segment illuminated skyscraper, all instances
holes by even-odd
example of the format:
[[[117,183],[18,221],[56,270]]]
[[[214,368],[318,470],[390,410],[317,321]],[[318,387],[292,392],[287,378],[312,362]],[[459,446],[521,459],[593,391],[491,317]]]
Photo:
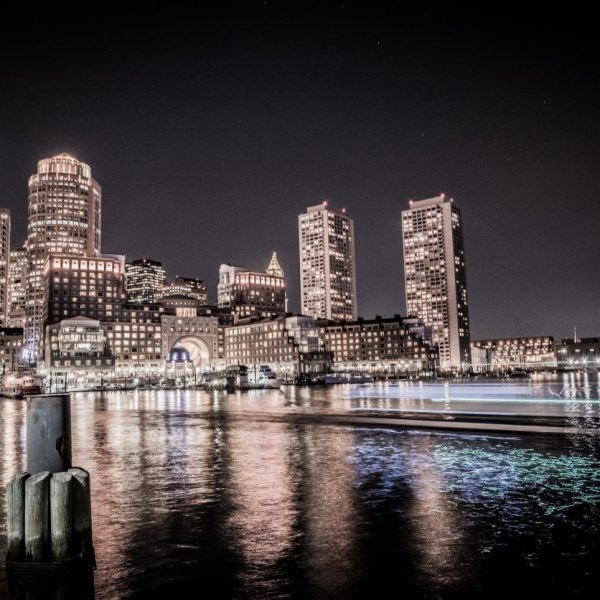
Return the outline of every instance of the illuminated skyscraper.
[[[41,348],[40,341],[42,326],[44,295],[44,266],[49,253],[65,255],[94,257],[100,250],[101,240],[101,186],[92,178],[90,166],[65,153],[39,161],[37,173],[30,177],[29,184],[27,259],[28,263],[25,336],[24,344],[27,361],[35,361]]]
[[[406,302],[407,315],[421,318],[427,326],[432,327],[432,340],[439,348],[439,360],[442,368],[456,368],[470,362],[470,339],[462,219],[460,211],[451,200],[443,195],[420,201],[409,201],[410,208],[402,212],[402,221]]]
[[[128,302],[141,303],[145,302],[150,303],[155,302],[163,295],[163,291],[166,281],[166,273],[161,262],[145,258],[141,258],[133,261],[125,265],[127,292]]]
[[[328,208],[326,201],[318,205],[307,208],[307,212],[299,216],[300,267],[301,283],[301,308],[303,314],[321,319],[342,320],[355,320],[357,316],[355,252],[353,220],[345,214],[345,209],[339,211]]]
[[[10,245],[10,231],[11,225],[10,210],[5,208],[0,208],[0,326],[7,327],[8,315],[9,293],[8,285],[9,277]]]

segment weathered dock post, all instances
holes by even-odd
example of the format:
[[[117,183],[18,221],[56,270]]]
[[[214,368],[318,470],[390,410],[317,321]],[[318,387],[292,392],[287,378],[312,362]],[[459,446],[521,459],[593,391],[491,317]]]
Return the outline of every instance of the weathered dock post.
[[[27,397],[27,472],[36,473],[43,471],[54,473],[67,471],[71,466],[71,429],[70,398],[69,394],[54,394],[50,395],[38,395]]]
[[[20,590],[45,590],[49,597],[85,599],[94,597],[93,571],[95,560],[92,536],[90,477],[88,472],[80,468],[72,468],[71,441],[70,396],[65,394],[31,396],[27,401],[27,472],[16,475],[7,485],[7,529],[8,547],[6,559],[6,570],[10,586],[15,586]]]

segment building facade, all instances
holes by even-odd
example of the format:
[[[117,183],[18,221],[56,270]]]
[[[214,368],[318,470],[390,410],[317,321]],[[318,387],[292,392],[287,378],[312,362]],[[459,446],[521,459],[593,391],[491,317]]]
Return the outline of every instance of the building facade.
[[[122,308],[126,300],[124,266],[124,255],[99,255],[94,258],[76,257],[67,255],[49,254],[44,270],[44,287],[45,291],[43,320],[45,325],[54,323],[79,316],[103,321],[120,320],[122,316]]]
[[[318,321],[324,348],[333,353],[334,368],[341,370],[355,370],[366,372],[386,373],[390,376],[412,373],[433,372],[438,358],[437,351],[427,344],[411,331],[411,326],[404,323],[403,319],[398,316],[389,318],[361,319],[350,322]]]
[[[127,293],[128,302],[137,303],[154,303],[163,295],[163,291],[166,281],[166,273],[161,262],[145,258],[141,258],[133,261],[125,265]]]
[[[299,215],[299,241],[301,288],[301,312],[316,319],[353,320],[357,319],[356,276],[354,229],[353,220],[347,216],[344,209],[337,211],[328,207],[327,202],[309,207],[305,213]]]
[[[250,367],[257,365],[267,365],[280,377],[288,380],[302,374],[328,371],[332,356],[323,349],[319,336],[319,330],[312,317],[301,316],[277,317],[255,321],[248,319],[225,329],[225,364],[230,365],[244,364]]]
[[[8,313],[7,326],[15,328],[25,328],[25,323],[26,295],[27,291],[27,275],[28,265],[26,247],[10,251],[8,283]]]
[[[44,267],[49,254],[55,254],[93,257],[101,251],[101,186],[92,178],[90,166],[63,152],[59,155],[39,161],[37,172],[29,180],[27,257],[28,265],[26,300],[25,353],[29,362],[34,362],[41,351],[41,340],[44,303]]]
[[[9,319],[9,281],[10,259],[10,242],[11,220],[10,210],[6,208],[0,208],[0,327],[7,327]]]
[[[408,316],[419,317],[427,326],[431,327],[433,343],[438,346],[441,369],[455,369],[470,365],[470,336],[462,216],[452,199],[442,196],[419,201],[409,201],[410,208],[402,212],[402,221],[406,306]]]
[[[284,275],[254,272],[250,272],[241,267],[223,264],[219,268],[218,304],[220,308],[230,310],[237,320],[249,317],[258,318],[267,318],[286,315],[287,301]],[[283,272],[279,266],[279,272]]]

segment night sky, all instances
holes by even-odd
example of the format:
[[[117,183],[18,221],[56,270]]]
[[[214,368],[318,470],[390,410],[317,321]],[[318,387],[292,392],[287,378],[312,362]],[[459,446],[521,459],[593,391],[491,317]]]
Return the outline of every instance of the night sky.
[[[215,302],[219,263],[228,262],[263,271],[275,249],[287,276],[291,309],[299,310],[297,214],[324,199],[346,209],[355,222],[360,316],[404,314],[404,300],[400,214],[409,201],[447,192],[463,211],[472,338],[523,335],[571,336],[574,323],[580,336],[600,336],[600,238],[600,92],[596,22],[589,14],[524,13],[506,8],[494,14],[458,13],[454,9],[402,12],[388,4],[248,2],[243,10],[227,1],[193,10],[175,2],[108,5],[87,9],[61,1],[28,13],[13,10],[1,23],[0,204],[13,210],[13,248],[26,238],[27,180],[40,159],[66,150],[91,165],[93,175],[103,187],[103,251],[162,260],[170,275],[200,276],[208,283],[210,299]]]

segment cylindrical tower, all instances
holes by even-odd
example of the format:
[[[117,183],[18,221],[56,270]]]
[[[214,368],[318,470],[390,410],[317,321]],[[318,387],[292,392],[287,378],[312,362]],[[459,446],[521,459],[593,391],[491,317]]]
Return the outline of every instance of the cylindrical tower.
[[[29,178],[28,224],[27,254],[28,264],[25,337],[24,343],[26,356],[31,363],[38,359],[41,338],[44,296],[44,268],[47,257],[51,253],[81,256],[94,256],[100,252],[101,228],[101,187],[91,176],[90,166],[65,153],[39,161],[37,173]]]

